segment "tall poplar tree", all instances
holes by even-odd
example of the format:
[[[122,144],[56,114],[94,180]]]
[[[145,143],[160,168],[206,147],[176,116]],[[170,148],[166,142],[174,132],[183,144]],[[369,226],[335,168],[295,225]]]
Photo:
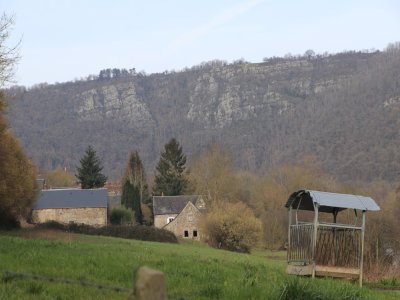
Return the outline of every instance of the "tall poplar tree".
[[[90,144],[85,152],[85,154],[80,160],[81,166],[77,168],[77,174],[75,175],[81,185],[82,189],[100,188],[104,186],[107,180],[107,177],[101,173],[103,167],[100,160],[97,156],[96,152]]]
[[[125,172],[123,179],[123,189],[121,197],[121,204],[128,208],[132,209],[134,212],[136,222],[140,224],[143,222],[143,216],[141,208],[141,202],[146,204],[149,202],[150,196],[149,198],[148,188],[146,180],[146,176],[144,168],[138,153],[139,152],[135,151],[130,154]]]
[[[135,220],[138,224],[142,224],[143,222],[143,216],[139,199],[139,192],[138,188],[132,185],[129,181],[125,181],[124,185],[123,186],[121,198],[121,204],[127,208],[132,210],[134,212]]]
[[[160,159],[156,167],[156,172],[153,190],[154,195],[163,195],[167,196],[180,195],[184,194],[188,187],[189,182],[187,178],[185,173],[186,167],[186,157],[183,153],[182,148],[174,137],[165,145],[164,153],[161,153]]]
[[[140,197],[140,202],[146,204],[150,203],[150,198],[149,194],[148,187],[145,170],[139,155],[137,151],[133,151],[135,152],[131,152],[128,161],[124,174],[123,181],[127,180],[134,186],[138,188]]]

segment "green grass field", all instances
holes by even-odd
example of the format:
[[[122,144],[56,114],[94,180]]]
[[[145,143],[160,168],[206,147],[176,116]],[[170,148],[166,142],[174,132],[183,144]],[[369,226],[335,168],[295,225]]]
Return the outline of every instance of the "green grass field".
[[[178,244],[155,243],[96,236],[89,236],[44,230],[39,231],[32,229],[10,232],[0,232],[0,269],[20,272],[31,273],[54,278],[65,278],[127,288],[132,288],[134,270],[144,265],[163,271],[166,275],[168,299],[351,299],[399,299],[400,293],[393,291],[375,291],[367,288],[359,289],[357,285],[338,280],[324,279],[312,280],[308,278],[302,279],[285,275],[285,252],[277,252],[255,251],[252,255],[234,253],[210,248],[199,243],[189,241]],[[0,274],[0,299],[126,299],[128,293],[82,286],[78,284],[69,284],[22,278]]]

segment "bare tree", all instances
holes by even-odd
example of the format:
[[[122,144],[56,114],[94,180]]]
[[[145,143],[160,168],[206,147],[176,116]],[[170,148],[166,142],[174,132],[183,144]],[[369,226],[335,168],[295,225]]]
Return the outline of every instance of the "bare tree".
[[[2,87],[7,83],[11,83],[14,73],[14,67],[19,58],[19,54],[18,51],[20,43],[19,41],[16,46],[8,46],[6,43],[8,39],[10,34],[10,30],[14,24],[14,18],[3,14],[0,19],[0,87]]]

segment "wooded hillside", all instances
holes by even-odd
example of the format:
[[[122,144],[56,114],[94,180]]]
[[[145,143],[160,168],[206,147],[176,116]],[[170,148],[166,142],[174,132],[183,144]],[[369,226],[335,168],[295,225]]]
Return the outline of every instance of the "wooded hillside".
[[[92,144],[104,162],[104,173],[112,178],[120,177],[129,152],[137,148],[151,176],[163,146],[170,138],[177,137],[189,159],[205,150],[208,145],[216,143],[231,152],[237,166],[249,170],[262,171],[285,162],[289,163],[308,155],[315,155],[321,162],[325,170],[344,181],[367,181],[380,178],[390,181],[398,181],[400,168],[400,47],[389,47],[387,51],[370,53],[348,52],[331,55],[314,55],[266,59],[263,63],[253,64],[242,61],[230,64],[219,61],[213,61],[181,71],[147,75],[134,72],[120,72],[114,76],[104,71],[99,77],[91,76],[84,80],[51,85],[43,84],[31,88],[15,87],[6,91],[11,96],[9,118],[13,132],[21,139],[27,152],[41,168],[53,169],[60,165],[74,171],[87,144]]]

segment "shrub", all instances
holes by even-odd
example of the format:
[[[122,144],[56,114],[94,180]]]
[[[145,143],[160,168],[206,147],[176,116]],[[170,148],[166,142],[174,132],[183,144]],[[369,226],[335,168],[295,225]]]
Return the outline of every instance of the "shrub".
[[[261,221],[255,217],[251,209],[241,202],[235,203],[222,203],[215,205],[203,220],[203,227],[205,234],[208,238],[208,242],[211,246],[233,251],[244,252],[248,253],[254,245],[258,244],[261,232]]]
[[[60,223],[56,221],[45,221],[47,222],[37,224],[36,227],[47,229],[64,230],[66,230],[65,225]]]
[[[20,224],[19,220],[15,219],[17,218],[11,214],[7,213],[9,212],[0,211],[0,229],[10,230],[18,228],[20,228]]]
[[[131,210],[123,207],[119,207],[121,208],[116,208],[112,209],[110,215],[109,219],[111,224],[114,225],[130,224],[134,223],[134,221],[133,214]]]
[[[166,230],[153,227],[146,226],[140,225],[115,225],[99,227],[94,227],[84,224],[71,223],[67,224],[62,224],[55,221],[49,221],[44,223],[35,225],[39,228],[42,228],[59,230],[71,232],[81,234],[94,235],[109,236],[130,239],[161,242],[177,243],[178,241],[175,235],[171,232]]]
[[[140,225],[130,226],[123,225],[121,226],[108,226],[96,228],[94,234],[106,236],[121,237],[119,238],[133,239],[147,241],[168,242],[173,243],[177,243],[177,239],[175,235],[171,232],[163,229],[158,229],[158,228]]]

